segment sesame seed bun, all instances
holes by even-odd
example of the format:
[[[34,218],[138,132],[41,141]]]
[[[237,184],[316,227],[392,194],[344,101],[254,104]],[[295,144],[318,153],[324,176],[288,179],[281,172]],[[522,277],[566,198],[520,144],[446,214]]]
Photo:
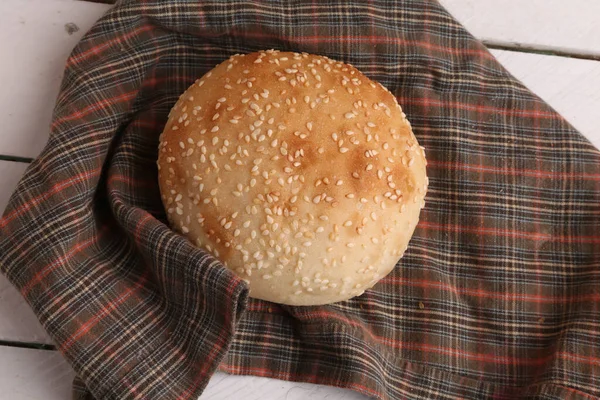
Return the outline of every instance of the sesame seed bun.
[[[160,140],[158,161],[160,190],[171,226],[198,246],[207,250],[248,283],[252,297],[289,305],[317,305],[341,301],[361,294],[389,273],[403,254],[417,224],[427,188],[425,155],[412,132],[411,127],[395,98],[387,89],[369,79],[352,66],[320,56],[269,51],[231,57],[194,83],[180,98],[173,108]]]

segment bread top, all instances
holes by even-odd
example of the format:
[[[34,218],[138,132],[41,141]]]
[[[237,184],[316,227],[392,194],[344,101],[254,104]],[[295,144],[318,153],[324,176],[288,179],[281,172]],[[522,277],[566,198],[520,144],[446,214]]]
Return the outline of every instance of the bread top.
[[[181,96],[173,108],[160,140],[158,161],[160,190],[171,226],[194,243],[210,252],[249,284],[251,297],[291,305],[318,305],[344,300],[360,294],[390,272],[404,252],[417,224],[427,188],[425,155],[396,99],[387,89],[369,79],[352,66],[320,56],[270,50],[244,55],[234,55],[198,80]]]

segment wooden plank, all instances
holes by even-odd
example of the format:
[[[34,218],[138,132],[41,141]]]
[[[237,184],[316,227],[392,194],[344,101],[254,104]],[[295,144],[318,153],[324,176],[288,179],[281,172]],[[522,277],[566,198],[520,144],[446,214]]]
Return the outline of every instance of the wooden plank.
[[[490,43],[516,43],[530,47],[540,47],[555,48],[575,53],[600,55],[600,26],[597,22],[600,11],[600,2],[593,0],[526,0],[440,0],[441,4],[476,37]]]
[[[320,385],[292,382],[249,376],[235,376],[222,373],[216,373],[211,379],[206,389],[200,397],[200,400],[231,400],[235,399],[256,400],[282,399],[291,400],[319,400],[323,399],[334,400],[367,400],[368,397],[347,389],[343,389]]]
[[[588,60],[578,60],[561,57],[519,53],[509,51],[491,50],[494,55],[516,78],[520,80],[531,90],[538,95],[554,108],[595,145],[600,150],[600,62]]]
[[[2,88],[0,92],[0,124],[3,128],[0,134],[0,154],[8,154],[27,157],[34,157],[39,153],[47,141],[49,125],[55,97],[57,96],[65,62],[70,52],[83,35],[110,6],[99,4],[66,0],[1,0],[0,5],[0,14],[3,18],[0,27],[0,53],[5,57],[0,65],[0,84]],[[76,26],[79,31],[73,32]]]
[[[4,275],[0,273],[0,340],[20,342],[51,344],[53,343],[42,327],[32,310],[17,290],[10,283]]]
[[[8,400],[65,400],[71,398],[71,385],[74,375],[71,368],[58,352],[54,351],[37,350],[8,347],[0,347],[0,398]]]

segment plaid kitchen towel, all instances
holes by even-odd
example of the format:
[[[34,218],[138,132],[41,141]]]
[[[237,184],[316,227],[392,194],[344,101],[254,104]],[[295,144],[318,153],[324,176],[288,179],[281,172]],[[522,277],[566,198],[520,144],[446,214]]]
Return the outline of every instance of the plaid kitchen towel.
[[[346,387],[378,399],[514,399],[591,399],[600,397],[600,153],[547,105],[504,70],[492,55],[435,1],[363,0],[300,1],[234,0],[122,0],[103,17],[82,40],[68,60],[46,148],[29,167],[0,222],[0,268],[24,296],[79,377],[74,389],[77,398],[116,399],[194,399],[201,393],[214,370]],[[287,307],[247,298],[247,286],[217,261],[168,229],[158,190],[156,165],[158,137],[177,98],[192,82],[231,54],[273,48],[314,53],[349,62],[390,89],[398,98],[428,154],[430,187],[421,220],[405,256],[391,274],[359,298],[327,306]]]

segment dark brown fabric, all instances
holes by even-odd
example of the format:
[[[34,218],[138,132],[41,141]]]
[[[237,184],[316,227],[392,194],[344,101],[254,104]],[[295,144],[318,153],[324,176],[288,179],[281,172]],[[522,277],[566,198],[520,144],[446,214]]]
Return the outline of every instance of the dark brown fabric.
[[[131,0],[119,2],[84,38],[69,58],[46,149],[30,166],[0,221],[0,268],[25,297],[82,381],[74,386],[75,393],[90,392],[98,399],[192,399],[200,394],[214,370],[347,387],[379,399],[487,398],[588,399],[600,397],[600,153],[550,108],[507,73],[490,54],[434,1],[338,1],[314,2]],[[430,188],[420,223],[407,252],[392,274],[357,299],[322,307],[284,307],[247,298],[246,285],[214,259],[167,228],[156,182],[157,142],[170,108],[190,83],[231,54],[270,48],[316,53],[349,62],[390,89],[402,105],[428,155]]]

